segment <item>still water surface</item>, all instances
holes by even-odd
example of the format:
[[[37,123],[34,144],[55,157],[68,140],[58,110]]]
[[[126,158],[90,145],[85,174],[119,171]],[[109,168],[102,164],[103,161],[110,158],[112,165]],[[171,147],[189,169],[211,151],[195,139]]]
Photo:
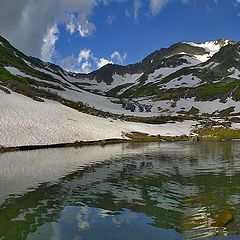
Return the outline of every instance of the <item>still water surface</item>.
[[[98,146],[79,148],[52,149],[0,154],[0,240],[7,240],[108,240],[141,240],[216,239],[240,239],[240,142],[213,142],[211,143],[177,143],[125,144],[109,145],[104,147]],[[217,216],[221,214],[234,217],[224,226],[216,223]]]

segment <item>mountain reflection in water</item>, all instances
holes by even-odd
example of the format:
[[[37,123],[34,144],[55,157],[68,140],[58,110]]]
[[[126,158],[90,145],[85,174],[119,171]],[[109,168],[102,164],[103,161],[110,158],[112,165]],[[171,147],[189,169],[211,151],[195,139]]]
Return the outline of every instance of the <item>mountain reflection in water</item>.
[[[151,240],[168,239],[198,239],[219,236],[228,236],[227,239],[239,239],[240,201],[239,189],[240,175],[240,142],[208,142],[206,143],[173,143],[123,144],[77,148],[54,149],[20,152],[5,153],[0,155],[0,239],[57,239],[118,240],[147,239]]]

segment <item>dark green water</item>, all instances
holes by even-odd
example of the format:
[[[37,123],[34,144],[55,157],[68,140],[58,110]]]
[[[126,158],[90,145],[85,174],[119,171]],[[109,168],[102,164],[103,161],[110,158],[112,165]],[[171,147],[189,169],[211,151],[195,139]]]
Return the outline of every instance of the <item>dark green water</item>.
[[[41,150],[0,154],[0,240],[48,240],[121,240],[210,239],[240,239],[240,142],[222,142],[220,143],[178,143],[144,144],[139,145],[123,144],[102,147],[96,146],[74,149],[75,148]],[[215,226],[216,216],[220,214],[230,214],[234,217],[226,226]]]

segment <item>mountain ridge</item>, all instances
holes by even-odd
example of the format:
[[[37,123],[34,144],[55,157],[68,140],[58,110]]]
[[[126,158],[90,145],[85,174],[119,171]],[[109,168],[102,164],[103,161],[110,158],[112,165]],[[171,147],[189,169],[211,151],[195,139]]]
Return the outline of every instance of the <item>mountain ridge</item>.
[[[10,88],[24,94],[29,91],[37,99],[48,96],[57,99],[61,98],[74,102],[80,102],[98,110],[119,114],[148,116],[190,114],[192,108],[197,109],[194,115],[201,115],[205,114],[216,115],[223,110],[231,108],[233,111],[229,114],[237,114],[240,110],[239,102],[240,96],[240,89],[238,81],[240,74],[240,44],[232,40],[222,39],[200,43],[186,42],[175,43],[168,48],[163,48],[155,51],[136,64],[130,64],[125,66],[110,64],[88,74],[80,74],[69,72],[54,64],[44,62],[38,58],[30,57],[15,48],[5,39],[0,36],[0,75],[2,87]],[[205,107],[207,101],[212,105],[211,111]],[[183,99],[187,105],[182,104]]]

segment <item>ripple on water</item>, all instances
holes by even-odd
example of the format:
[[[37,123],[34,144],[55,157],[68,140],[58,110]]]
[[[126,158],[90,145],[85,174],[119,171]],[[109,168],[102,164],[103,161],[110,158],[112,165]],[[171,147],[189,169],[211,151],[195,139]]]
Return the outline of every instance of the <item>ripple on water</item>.
[[[99,240],[116,239],[147,239],[151,240],[168,239],[197,239],[226,236],[230,239],[239,239],[240,205],[240,173],[240,143],[232,142],[223,143],[185,143],[143,144],[139,145],[121,144],[102,147],[98,146],[79,148],[53,149],[1,154],[0,159],[0,202],[2,206],[0,210],[0,238],[7,239],[95,239]],[[215,223],[231,215],[233,221],[223,222],[221,226]]]

